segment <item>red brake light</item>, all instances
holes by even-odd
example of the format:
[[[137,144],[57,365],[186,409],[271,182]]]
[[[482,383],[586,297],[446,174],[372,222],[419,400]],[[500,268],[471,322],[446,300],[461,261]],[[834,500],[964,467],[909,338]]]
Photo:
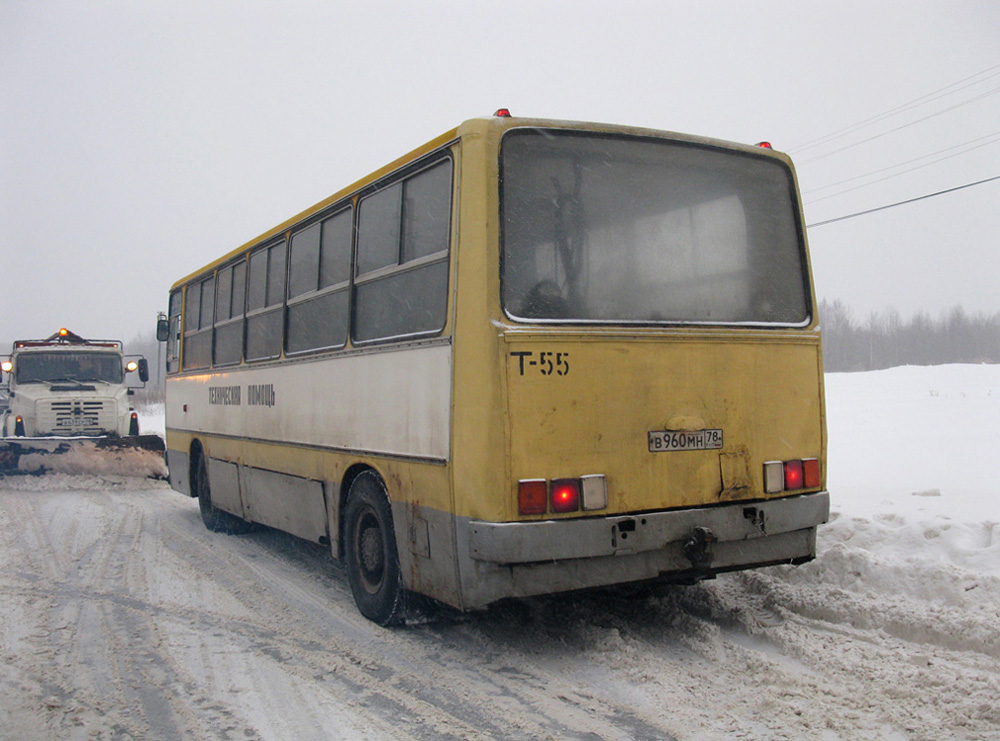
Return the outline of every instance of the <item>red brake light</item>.
[[[795,490],[804,488],[804,481],[803,464],[801,460],[793,460],[784,462],[785,490]]]
[[[547,505],[547,482],[543,479],[533,479],[518,481],[518,512],[522,515],[545,514]]]
[[[579,479],[558,479],[552,481],[550,492],[551,508],[554,513],[561,513],[577,511],[580,507],[580,483]]]

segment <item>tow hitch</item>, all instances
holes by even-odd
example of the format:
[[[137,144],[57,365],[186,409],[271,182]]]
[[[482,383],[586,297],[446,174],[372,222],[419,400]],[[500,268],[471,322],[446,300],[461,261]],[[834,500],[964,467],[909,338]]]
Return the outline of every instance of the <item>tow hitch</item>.
[[[719,541],[711,530],[705,527],[698,526],[693,529],[690,538],[684,542],[683,551],[685,556],[695,568],[703,569],[710,567],[712,560],[712,545]]]

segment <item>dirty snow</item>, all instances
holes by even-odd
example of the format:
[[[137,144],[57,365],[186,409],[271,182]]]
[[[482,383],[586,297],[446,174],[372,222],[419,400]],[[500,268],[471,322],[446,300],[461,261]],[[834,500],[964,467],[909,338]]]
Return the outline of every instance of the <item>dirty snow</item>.
[[[100,477],[110,476],[155,477],[165,478],[168,472],[162,452],[144,450],[139,448],[99,449],[96,442],[89,440],[74,440],[67,451],[59,454],[39,453],[21,454],[18,463],[18,470],[29,473],[40,472],[62,474],[87,474]]]
[[[819,533],[820,556],[810,564],[729,575],[704,584],[634,594],[627,590],[511,602],[472,616],[446,615],[400,630],[382,630],[357,615],[342,570],[317,547],[267,529],[236,538],[210,533],[201,525],[196,502],[169,490],[163,482],[119,475],[18,477],[0,482],[0,735],[11,738],[376,739],[506,738],[699,739],[999,739],[1000,729],[1000,485],[994,472],[1000,456],[1000,366],[955,366],[827,375],[832,519]],[[155,410],[142,431],[163,429]]]

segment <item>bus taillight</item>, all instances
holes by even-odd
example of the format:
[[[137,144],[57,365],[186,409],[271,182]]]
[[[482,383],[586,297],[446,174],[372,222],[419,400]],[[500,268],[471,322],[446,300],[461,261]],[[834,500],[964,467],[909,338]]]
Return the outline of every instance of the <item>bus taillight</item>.
[[[803,482],[804,478],[802,460],[793,460],[784,462],[784,484],[786,490],[795,490],[803,488]]]
[[[816,458],[808,458],[786,461],[769,461],[764,463],[764,493],[778,493],[784,491],[818,488],[821,484],[820,461]]]
[[[547,510],[547,504],[548,482],[544,478],[518,481],[518,512],[522,515],[544,514]]]
[[[608,503],[606,477],[602,474],[593,474],[575,478],[555,479],[550,482],[545,479],[523,479],[518,481],[518,511],[521,515],[576,512],[580,510],[589,511],[605,509]]]
[[[582,493],[582,510],[594,510],[605,509],[607,506],[607,490],[606,479],[604,475],[586,475],[580,478]]]
[[[821,485],[820,469],[819,460],[815,458],[810,458],[802,460],[803,466],[804,484],[805,488],[815,488]]]
[[[577,511],[580,507],[580,479],[560,479],[551,481],[550,500],[552,511],[555,513],[563,513]]]

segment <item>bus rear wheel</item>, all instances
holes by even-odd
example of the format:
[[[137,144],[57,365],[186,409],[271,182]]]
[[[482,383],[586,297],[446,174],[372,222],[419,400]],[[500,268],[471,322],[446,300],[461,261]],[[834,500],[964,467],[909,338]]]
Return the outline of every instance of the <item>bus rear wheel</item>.
[[[206,455],[203,453],[198,455],[195,484],[201,517],[207,529],[213,532],[223,532],[229,534],[239,534],[247,532],[253,529],[253,524],[241,518],[216,508],[211,502],[211,492]]]
[[[374,471],[364,471],[351,484],[345,509],[345,555],[348,578],[357,607],[365,617],[382,626],[398,625],[403,621],[405,591],[402,586],[401,571],[396,544],[390,506],[384,484]]]

